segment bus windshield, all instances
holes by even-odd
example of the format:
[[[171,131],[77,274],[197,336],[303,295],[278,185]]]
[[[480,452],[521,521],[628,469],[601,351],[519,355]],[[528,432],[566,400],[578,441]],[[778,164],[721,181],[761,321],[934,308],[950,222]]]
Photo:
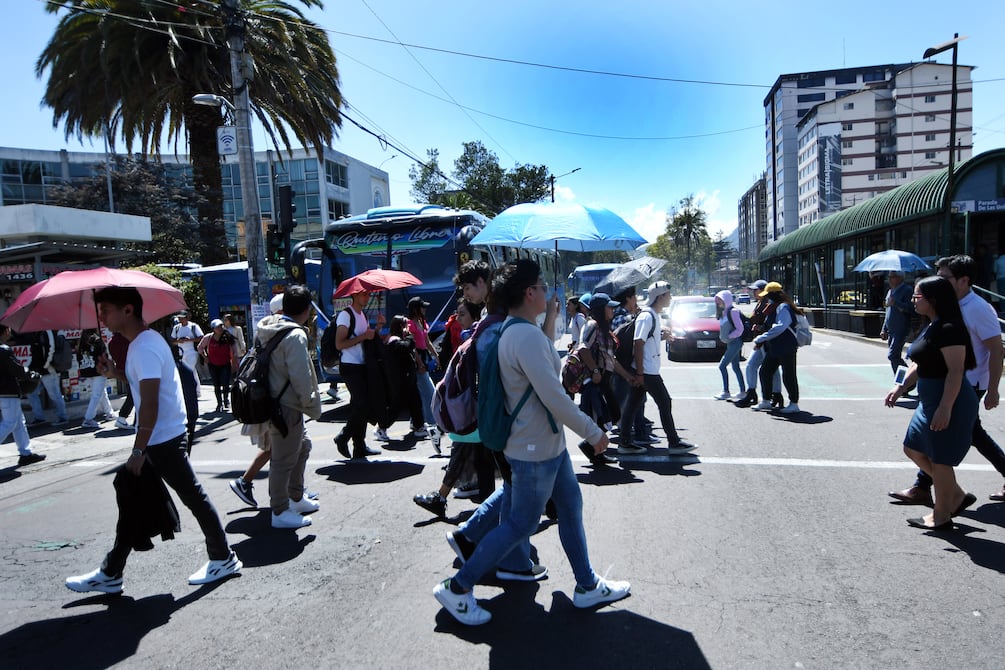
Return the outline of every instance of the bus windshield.
[[[585,265],[576,267],[569,276],[567,283],[569,296],[578,296],[588,292],[592,292],[595,286],[608,274],[614,269],[620,267],[620,264],[612,263],[598,263],[596,264]]]

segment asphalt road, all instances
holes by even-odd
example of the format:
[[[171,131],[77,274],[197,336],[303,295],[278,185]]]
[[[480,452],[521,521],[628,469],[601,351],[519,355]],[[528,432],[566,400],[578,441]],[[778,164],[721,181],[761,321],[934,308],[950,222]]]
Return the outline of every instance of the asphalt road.
[[[128,453],[130,436],[118,430],[40,432],[32,444],[49,459],[18,471],[10,442],[0,448],[0,539],[5,565],[0,582],[0,666],[7,668],[236,668],[693,668],[872,668],[1001,667],[1003,651],[1005,506],[986,499],[1003,481],[974,450],[958,470],[959,482],[980,499],[951,533],[922,532],[904,522],[926,510],[891,504],[886,491],[910,486],[914,473],[899,447],[913,407],[909,400],[893,410],[882,405],[892,376],[882,347],[817,331],[813,345],[799,353],[803,413],[790,418],[745,410],[711,398],[721,387],[715,363],[666,363],[663,372],[674,398],[674,415],[683,436],[701,446],[695,457],[670,460],[658,447],[645,456],[623,457],[619,467],[594,470],[572,449],[585,500],[584,515],[592,562],[599,573],[632,581],[633,596],[596,612],[575,610],[570,602],[574,582],[554,526],[544,522],[532,541],[551,576],[541,583],[503,588],[489,580],[475,592],[495,618],[480,629],[460,626],[432,599],[432,586],[453,573],[453,555],[442,536],[474,508],[470,501],[450,500],[448,521],[433,519],[410,501],[413,494],[437,488],[446,458],[435,456],[429,442],[395,442],[369,465],[343,462],[331,444],[345,407],[330,405],[322,421],[309,424],[315,447],[309,466],[309,485],[322,494],[312,527],[296,532],[271,530],[267,510],[247,510],[229,490],[226,482],[241,473],[255,451],[226,417],[205,413],[192,459],[245,566],[242,576],[212,586],[190,587],[185,580],[206,559],[202,538],[186,509],[179,537],[129,559],[123,597],[81,595],[66,590],[63,579],[96,568],[112,542],[116,513],[110,476]],[[983,413],[991,435],[1003,436],[1003,412]],[[256,493],[265,503],[267,483],[261,478]],[[389,432],[401,436],[407,427],[402,421]]]

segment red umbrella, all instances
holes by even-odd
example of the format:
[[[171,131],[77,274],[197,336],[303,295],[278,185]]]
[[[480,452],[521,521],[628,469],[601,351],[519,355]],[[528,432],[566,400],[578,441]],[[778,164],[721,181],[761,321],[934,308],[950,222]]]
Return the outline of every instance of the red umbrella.
[[[132,270],[123,270],[101,267],[88,270],[62,272],[25,290],[0,318],[0,323],[20,332],[33,332],[53,329],[98,328],[97,311],[93,296],[96,290],[108,287],[132,287],[137,289],[143,299],[143,318],[149,322],[187,308],[182,292],[148,273]]]
[[[333,298],[347,297],[362,291],[375,292],[423,284],[420,280],[409,272],[391,270],[373,269],[343,280],[333,294]]]

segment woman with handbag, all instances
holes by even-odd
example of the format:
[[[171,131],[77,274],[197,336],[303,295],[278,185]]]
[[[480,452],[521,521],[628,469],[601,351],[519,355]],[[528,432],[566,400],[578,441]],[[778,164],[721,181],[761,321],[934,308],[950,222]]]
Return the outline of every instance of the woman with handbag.
[[[31,452],[30,440],[21,406],[21,398],[26,396],[31,390],[33,376],[36,386],[41,377],[36,373],[30,373],[20,362],[7,342],[13,333],[9,327],[0,324],[0,444],[12,433],[19,453],[17,468],[45,460],[45,455]]]

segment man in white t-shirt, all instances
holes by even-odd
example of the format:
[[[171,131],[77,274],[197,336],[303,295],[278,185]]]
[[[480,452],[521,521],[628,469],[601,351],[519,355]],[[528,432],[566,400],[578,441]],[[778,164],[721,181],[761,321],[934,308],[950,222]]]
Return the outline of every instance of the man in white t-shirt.
[[[646,448],[632,443],[633,419],[644,403],[646,392],[652,397],[658,408],[663,428],[669,443],[668,452],[670,456],[684,454],[694,450],[698,447],[681,439],[677,433],[671,411],[671,398],[660,373],[660,355],[662,335],[659,312],[668,306],[671,299],[668,282],[658,281],[649,286],[648,299],[649,304],[636,318],[634,336],[634,374],[637,386],[633,386],[623,409],[620,428],[618,454],[644,453]]]
[[[192,370],[196,381],[197,394],[201,395],[201,383],[197,368],[199,357],[196,345],[205,336],[199,325],[189,321],[189,314],[184,311],[178,314],[178,323],[173,326],[171,336],[171,343],[181,348],[182,354],[182,360],[185,365]]]
[[[367,377],[363,342],[374,338],[385,323],[384,314],[378,314],[375,328],[371,328],[364,310],[370,299],[370,292],[362,291],[351,295],[352,302],[349,308],[338,311],[335,322],[336,328],[336,348],[341,351],[340,374],[350,393],[349,418],[339,434],[334,439],[338,451],[343,457],[359,460],[369,455],[380,454],[379,450],[369,448],[365,443],[367,420]],[[350,439],[353,447],[351,455],[349,449]],[[352,310],[352,318],[347,310]]]
[[[206,584],[240,572],[242,564],[230,547],[219,516],[193,471],[186,452],[186,428],[187,417],[181,382],[169,345],[160,334],[147,328],[142,315],[143,299],[135,288],[110,287],[98,291],[95,295],[100,321],[113,332],[121,333],[130,343],[125,370],[118,369],[106,355],[101,357],[96,366],[100,374],[128,382],[136,405],[137,424],[132,451],[125,465],[125,471],[139,478],[148,459],[158,476],[175,491],[178,497],[193,513],[206,539],[209,561],[189,577],[189,584]],[[98,570],[68,578],[65,583],[74,592],[122,593],[122,575],[128,556],[133,548],[134,534],[129,532],[131,526],[120,519],[114,544]]]

